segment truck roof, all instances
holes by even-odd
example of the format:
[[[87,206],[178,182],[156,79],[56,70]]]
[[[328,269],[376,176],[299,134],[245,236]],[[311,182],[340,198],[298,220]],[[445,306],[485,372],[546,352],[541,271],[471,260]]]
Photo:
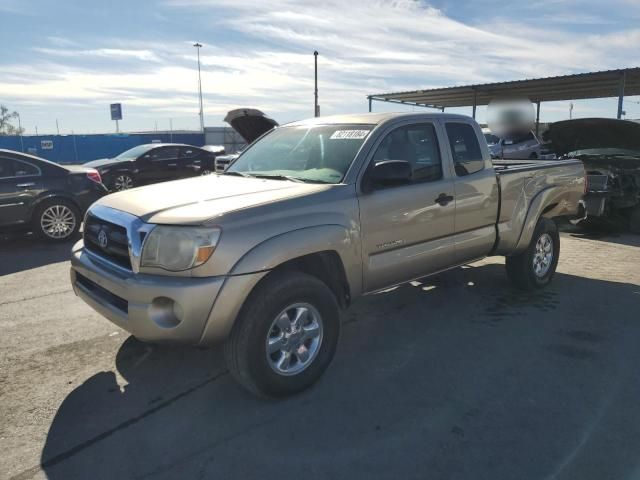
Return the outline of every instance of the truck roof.
[[[288,126],[292,126],[332,124],[347,124],[351,123],[358,124],[372,124],[377,125],[393,119],[401,118],[430,119],[442,118],[451,119],[463,119],[468,121],[471,117],[464,115],[447,113],[433,112],[424,113],[410,112],[385,112],[383,113],[363,113],[347,114],[330,116],[313,118],[289,123]]]

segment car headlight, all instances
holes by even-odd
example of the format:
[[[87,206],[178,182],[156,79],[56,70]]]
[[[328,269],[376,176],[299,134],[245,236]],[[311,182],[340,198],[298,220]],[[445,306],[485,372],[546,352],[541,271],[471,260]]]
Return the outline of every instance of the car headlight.
[[[158,225],[148,234],[144,244],[141,260],[141,267],[157,267],[172,271],[180,271],[189,269],[203,264],[210,258],[218,242],[221,232],[219,228],[204,227],[168,226]]]

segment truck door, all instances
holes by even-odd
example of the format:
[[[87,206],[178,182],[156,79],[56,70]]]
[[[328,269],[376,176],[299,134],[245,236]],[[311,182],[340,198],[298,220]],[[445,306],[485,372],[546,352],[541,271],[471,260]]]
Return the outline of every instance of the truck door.
[[[365,291],[373,291],[440,270],[452,262],[455,202],[453,183],[449,169],[444,167],[441,153],[446,147],[443,133],[437,135],[440,126],[430,122],[422,122],[395,128],[386,134],[374,147],[367,171],[376,163],[385,160],[405,160],[411,163],[413,174],[410,182],[396,185],[372,186],[373,190],[362,194],[359,198],[363,253],[363,276]]]
[[[454,185],[456,202],[455,223],[455,263],[462,263],[486,256],[492,250],[496,237],[495,228],[499,198],[496,175],[489,158],[488,152],[482,152],[478,138],[479,130],[469,123],[456,121],[445,123],[451,157],[453,161],[455,178]]]

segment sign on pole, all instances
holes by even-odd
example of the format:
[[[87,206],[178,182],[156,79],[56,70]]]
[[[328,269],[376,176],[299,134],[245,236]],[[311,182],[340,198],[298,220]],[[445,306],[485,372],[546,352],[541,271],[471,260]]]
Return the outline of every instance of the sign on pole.
[[[119,133],[119,126],[118,121],[122,119],[122,105],[119,103],[110,104],[111,119],[116,121],[116,133]]]
[[[110,105],[111,119],[116,121],[118,120],[122,120],[122,105],[119,103],[115,103]]]

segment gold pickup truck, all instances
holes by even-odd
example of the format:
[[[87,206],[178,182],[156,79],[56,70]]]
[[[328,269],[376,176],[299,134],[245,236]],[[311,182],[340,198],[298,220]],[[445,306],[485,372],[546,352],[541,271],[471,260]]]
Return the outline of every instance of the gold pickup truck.
[[[279,397],[303,390],[315,382],[330,364],[338,343],[341,311],[357,297],[493,255],[506,256],[506,272],[518,288],[537,289],[550,283],[558,261],[560,241],[554,217],[577,215],[586,184],[581,161],[492,161],[479,125],[469,117],[450,114],[400,114],[380,113],[318,118],[278,127],[251,144],[223,174],[169,182],[112,194],[96,202],[86,214],[83,239],[73,247],[71,281],[76,294],[102,315],[143,341],[209,345],[224,342],[228,366],[238,382],[256,394]]]

